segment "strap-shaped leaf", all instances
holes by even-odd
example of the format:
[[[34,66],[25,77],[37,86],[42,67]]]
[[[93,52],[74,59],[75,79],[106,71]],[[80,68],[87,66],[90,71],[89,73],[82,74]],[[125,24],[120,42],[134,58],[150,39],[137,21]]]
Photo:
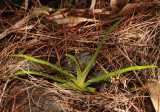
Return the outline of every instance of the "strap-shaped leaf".
[[[61,79],[50,76],[49,75],[38,72],[29,70],[30,71],[23,70],[25,71],[20,71],[16,73],[11,75],[12,76],[7,77],[7,79],[11,78],[15,76],[26,74],[32,74],[40,76],[46,77],[53,80],[57,81],[58,82],[65,83],[68,81]]]
[[[75,80],[72,79],[72,80],[77,86],[82,87],[84,83],[83,77],[85,76],[82,76],[82,72],[80,68],[79,64],[75,57],[69,54],[67,54],[65,55],[69,57],[75,62],[77,73],[77,80],[73,79]]]
[[[97,82],[105,79],[111,77],[118,75],[118,74],[130,71],[134,70],[138,70],[150,68],[154,68],[158,66],[132,66],[134,67],[130,67],[126,68],[113,72],[105,74],[101,76],[99,76],[95,78],[88,80],[85,84],[84,82],[84,87],[86,87],[91,84],[95,82]]]
[[[74,56],[69,54],[66,54],[66,56],[72,59],[75,63],[77,71],[77,74],[82,74],[82,71],[81,70],[78,62]],[[77,75],[77,77],[78,77],[78,76]]]
[[[87,87],[83,89],[93,92],[95,92],[95,88],[89,87]]]
[[[87,66],[83,72],[82,75],[84,75],[84,81],[85,79],[85,78],[89,72],[92,66],[92,65],[96,58],[98,54],[103,43],[106,38],[117,25],[126,17],[124,17],[121,19],[112,26],[111,28],[105,35],[102,39],[94,54],[92,58]]]
[[[60,68],[48,62],[34,58],[26,55],[20,54],[13,54],[9,56],[19,57],[22,57],[34,62],[41,63],[39,64],[44,64],[49,66],[61,73],[65,75],[70,77],[74,77],[74,75],[64,70],[63,70]]]

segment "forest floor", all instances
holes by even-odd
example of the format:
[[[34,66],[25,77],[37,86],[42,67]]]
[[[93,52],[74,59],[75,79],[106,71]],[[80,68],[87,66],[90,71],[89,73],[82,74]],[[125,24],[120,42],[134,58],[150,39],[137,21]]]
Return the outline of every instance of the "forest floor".
[[[58,87],[52,80],[43,77],[37,76],[31,74],[16,76],[10,79],[5,79],[9,76],[21,70],[34,70],[45,73],[52,76],[65,79],[63,75],[45,65],[38,65],[26,59],[8,56],[12,54],[24,54],[39,59],[47,61],[61,68],[71,72],[73,65],[69,65],[70,59],[65,56],[65,54],[71,54],[77,56],[85,52],[90,53],[85,57],[92,57],[102,38],[106,33],[114,24],[116,22],[125,16],[125,18],[109,35],[105,40],[96,59],[94,68],[92,68],[87,78],[88,80],[97,76],[132,66],[142,66],[149,65],[160,66],[160,2],[155,0],[150,0],[143,2],[129,2],[120,8],[114,9],[109,2],[109,0],[97,0],[94,10],[90,10],[91,1],[89,0],[77,2],[79,0],[55,0],[51,2],[47,1],[47,2],[36,0],[20,3],[15,0],[15,2],[9,1],[2,3],[4,7],[0,9],[0,81],[0,112],[51,112],[55,111],[82,112],[146,112],[154,112],[156,108],[151,97],[153,91],[160,88],[157,84],[158,82],[160,70],[157,68],[151,68],[143,70],[136,70],[117,75],[91,85],[92,87],[96,88],[96,92],[90,92],[86,91],[82,93],[77,93],[72,89],[66,89]],[[88,64],[86,60],[81,59],[78,63]]]

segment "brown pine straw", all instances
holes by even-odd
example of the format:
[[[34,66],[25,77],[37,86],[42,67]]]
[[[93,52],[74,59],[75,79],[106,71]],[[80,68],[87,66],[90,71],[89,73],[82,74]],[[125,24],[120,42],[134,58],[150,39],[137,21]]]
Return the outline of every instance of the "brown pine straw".
[[[0,45],[0,112],[22,112],[26,109],[32,111],[33,105],[37,105],[37,110],[40,103],[46,98],[46,101],[56,102],[63,111],[90,112],[100,111],[109,112],[123,112],[128,111],[135,112],[144,111],[153,112],[154,108],[150,99],[148,90],[150,79],[158,79],[158,69],[149,69],[138,71],[128,72],[94,84],[92,86],[96,88],[98,92],[92,93],[87,91],[81,94],[80,93],[76,93],[72,90],[68,90],[59,87],[44,78],[30,75],[26,76],[17,77],[7,80],[5,79],[17,70],[24,70],[24,66],[21,66],[20,62],[25,60],[19,58],[9,57],[10,54],[25,54],[39,59],[48,61],[64,69],[68,70],[66,64],[70,60],[64,56],[68,53],[75,55],[78,50],[78,52],[87,51],[93,54],[95,51],[101,39],[107,31],[114,23],[117,20],[123,16],[112,16],[113,20],[103,19],[109,16],[101,15],[102,22],[97,23],[93,22],[85,23],[72,27],[65,25],[60,25],[57,27],[48,23],[43,25],[35,19],[29,21],[24,25],[32,25],[34,22],[34,27],[30,30],[21,30],[15,31],[6,36],[1,40]],[[96,71],[99,71],[103,73],[118,70],[126,67],[140,65],[157,65],[157,61],[160,59],[159,54],[160,44],[159,30],[160,24],[159,20],[160,20],[159,6],[158,2],[154,2],[154,5],[149,5],[138,11],[135,9],[131,14],[127,15],[125,20],[118,26],[114,30],[106,39],[96,61],[97,65],[91,72],[88,78],[89,79],[97,76]],[[42,65],[43,68],[36,68],[43,72],[47,73],[50,75],[61,78],[65,76],[46,66]],[[11,23],[17,23],[16,19],[6,18],[2,17],[0,21],[4,24],[6,20]],[[29,65],[29,62],[25,62],[25,68],[29,69],[33,67]],[[135,90],[131,90],[132,87],[139,87]],[[22,20],[21,15],[16,18]],[[50,97],[55,96],[57,97]]]

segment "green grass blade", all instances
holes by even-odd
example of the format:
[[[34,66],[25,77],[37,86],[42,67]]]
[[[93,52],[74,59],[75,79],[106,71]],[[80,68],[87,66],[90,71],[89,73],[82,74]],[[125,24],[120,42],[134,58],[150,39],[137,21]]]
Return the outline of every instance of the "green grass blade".
[[[83,72],[84,77],[86,77],[91,68],[93,63],[97,56],[99,51],[100,51],[100,49],[103,43],[106,38],[117,25],[121,22],[122,22],[122,20],[126,17],[124,17],[121,19],[112,26],[111,28],[105,35],[102,39],[94,54],[92,58],[87,66]]]
[[[84,82],[84,87],[86,87],[91,84],[95,82],[97,82],[105,79],[111,77],[118,75],[118,74],[130,71],[135,70],[139,70],[144,69],[158,67],[156,66],[132,66],[134,67],[130,67],[119,70],[114,72],[108,73],[103,75],[89,80],[85,83]]]
[[[20,54],[13,54],[9,56],[19,57],[22,57],[34,62],[41,63],[39,64],[44,64],[49,66],[63,74],[70,77],[74,77],[74,75],[66,71],[65,71],[58,67],[48,62],[42,60],[36,59],[32,57],[26,55]]]
[[[30,71],[27,71],[23,70],[25,71],[20,71],[6,78],[8,79],[13,77],[16,76],[24,74],[32,74],[45,77],[53,80],[58,82],[65,83],[68,81],[61,79],[50,76],[49,75],[38,72],[29,70]]]

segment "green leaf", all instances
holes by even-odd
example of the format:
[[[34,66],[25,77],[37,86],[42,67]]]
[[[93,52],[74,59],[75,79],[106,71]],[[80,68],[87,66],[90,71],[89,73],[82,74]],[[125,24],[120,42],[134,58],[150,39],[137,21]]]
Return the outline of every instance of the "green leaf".
[[[77,80],[73,80],[73,81],[78,87],[82,88],[84,83],[83,77],[84,77],[82,74],[82,72],[80,68],[79,64],[75,57],[69,54],[67,54],[65,55],[69,57],[75,62],[77,73]]]
[[[112,26],[111,28],[105,35],[102,39],[94,54],[92,58],[89,63],[85,69],[82,74],[84,77],[83,76],[84,80],[83,78],[84,81],[91,68],[93,63],[95,60],[98,54],[103,43],[106,38],[117,25],[126,17],[124,17],[121,19]]]
[[[56,85],[62,88],[71,88],[71,87],[70,83],[56,83]]]
[[[58,24],[56,21],[49,21],[50,23],[51,24],[56,26],[57,28]]]
[[[74,75],[64,70],[63,70],[60,68],[48,62],[42,60],[36,59],[32,57],[26,55],[20,54],[13,54],[9,56],[19,57],[22,57],[34,62],[37,62],[38,63],[47,65],[60,72],[61,73],[62,73],[67,76],[71,78],[75,78]]]
[[[107,78],[115,76],[121,73],[122,73],[134,70],[138,70],[150,68],[154,68],[158,66],[132,66],[134,67],[130,67],[126,68],[113,72],[105,74],[101,76],[99,76],[95,78],[88,80],[85,84],[84,82],[84,87],[86,87],[91,84],[95,82],[98,82]]]
[[[78,76],[81,75],[82,73],[82,72],[78,63],[78,62],[74,56],[69,54],[66,54],[66,56],[72,59],[75,63],[77,71],[77,77],[81,77],[82,76]]]
[[[133,87],[129,90],[133,91],[140,88],[136,87]]]
[[[95,92],[95,88],[90,87],[87,87],[84,89],[92,92]]]
[[[68,3],[69,8],[73,6],[71,3]]]
[[[45,18],[43,18],[39,21],[42,22],[46,22],[47,19]]]
[[[40,76],[46,77],[50,79],[54,80],[58,82],[64,83],[68,81],[61,79],[50,76],[49,75],[38,72],[29,70],[30,71],[23,70],[25,71],[20,71],[6,78],[8,79],[13,77],[16,76],[24,74],[32,74]]]

